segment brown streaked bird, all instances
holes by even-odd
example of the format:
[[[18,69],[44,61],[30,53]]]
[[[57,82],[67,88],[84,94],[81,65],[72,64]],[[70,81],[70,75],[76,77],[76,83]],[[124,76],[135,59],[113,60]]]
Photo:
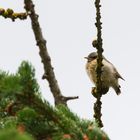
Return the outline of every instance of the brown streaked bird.
[[[118,82],[118,80],[119,78],[123,80],[124,80],[112,63],[110,62],[103,56],[102,65],[103,63],[102,70],[102,76],[101,74],[102,86],[103,90],[105,90],[105,93],[103,94],[107,93],[107,92],[111,86],[115,91],[118,96],[121,93],[120,86]],[[95,85],[96,87],[96,75],[97,59],[97,52],[93,52],[89,54],[88,57],[84,57],[87,59],[86,70],[88,75],[90,79]]]

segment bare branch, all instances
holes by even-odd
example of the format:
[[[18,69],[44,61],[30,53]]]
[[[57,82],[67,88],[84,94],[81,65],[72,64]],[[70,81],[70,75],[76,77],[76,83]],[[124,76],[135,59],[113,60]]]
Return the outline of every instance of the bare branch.
[[[51,62],[51,59],[46,46],[46,41],[43,36],[40,25],[38,20],[38,16],[35,11],[33,2],[31,1],[33,0],[24,0],[25,6],[25,8],[30,17],[32,25],[32,27],[35,37],[37,44],[37,45],[39,48],[39,52],[41,59],[42,62],[44,67],[44,73],[45,73],[42,78],[42,79],[46,79],[48,81],[50,89],[54,97],[55,101],[55,105],[62,104],[67,105],[67,101],[73,98],[71,96],[68,100],[68,97],[64,97],[61,92],[57,81],[56,78]],[[74,97],[73,99],[75,99]]]

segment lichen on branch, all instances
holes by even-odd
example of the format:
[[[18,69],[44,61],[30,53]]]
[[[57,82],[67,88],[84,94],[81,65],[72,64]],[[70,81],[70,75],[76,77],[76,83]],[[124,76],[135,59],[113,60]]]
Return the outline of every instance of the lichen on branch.
[[[92,94],[97,96],[93,96],[97,99],[94,105],[94,117],[99,127],[103,127],[103,124],[101,118],[102,114],[101,113],[101,109],[102,101],[101,103],[102,89],[102,79],[101,81],[102,67],[103,66],[102,61],[103,57],[102,56],[103,51],[102,44],[102,31],[101,33],[102,26],[101,26],[102,24],[100,20],[101,20],[101,16],[100,9],[101,5],[100,4],[100,0],[95,0],[96,16],[96,21],[95,25],[97,29],[97,40],[95,40],[92,42],[93,48],[94,46],[97,50],[98,57],[97,58],[97,66],[96,70],[97,76],[96,87],[93,91],[92,89]]]

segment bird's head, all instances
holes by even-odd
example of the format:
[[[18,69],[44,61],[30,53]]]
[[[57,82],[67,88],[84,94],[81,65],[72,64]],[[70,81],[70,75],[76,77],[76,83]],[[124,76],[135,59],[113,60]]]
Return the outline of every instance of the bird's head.
[[[88,62],[90,62],[96,59],[97,59],[98,54],[96,53],[98,52],[94,52],[90,53],[87,57],[84,58],[87,59]]]

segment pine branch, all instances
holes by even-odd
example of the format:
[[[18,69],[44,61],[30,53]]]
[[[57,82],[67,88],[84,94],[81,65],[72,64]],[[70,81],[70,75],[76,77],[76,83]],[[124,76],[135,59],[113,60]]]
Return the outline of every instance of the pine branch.
[[[27,15],[28,17],[27,13],[22,13],[24,12],[20,13],[16,13],[11,9],[10,8],[6,10],[2,8],[0,8],[0,16],[4,17],[5,18],[9,18],[13,20],[11,21],[15,21],[15,19],[18,19],[23,20],[27,19]]]
[[[97,99],[95,104],[94,105],[94,114],[95,112],[94,116],[97,123],[99,127],[103,127],[103,124],[101,118],[102,114],[101,113],[101,109],[102,101],[101,103],[102,89],[102,82],[101,78],[102,70],[102,65],[103,67],[102,60],[103,59],[102,56],[103,49],[102,46],[102,31],[101,33],[102,26],[101,26],[102,24],[100,20],[101,20],[101,16],[100,9],[101,5],[100,4],[100,0],[95,0],[96,14],[96,22],[95,24],[97,28],[97,40],[94,40],[92,44],[97,50],[98,55],[97,60],[97,65],[96,72],[97,74],[96,89],[92,90],[93,95],[97,94],[95,95],[97,96],[93,96]]]
[[[35,11],[34,7],[35,7],[32,1],[33,0],[24,0],[25,6],[25,8],[30,17],[32,25],[32,27],[35,37],[37,44],[38,48],[39,46],[39,52],[41,59],[42,62],[44,67],[44,73],[45,73],[42,78],[42,79],[46,79],[48,81],[50,89],[54,97],[55,101],[55,105],[62,104],[66,105],[67,107],[67,101],[69,100],[68,97],[64,97],[62,94],[57,81],[56,78],[51,62],[51,58],[48,52],[46,45],[46,41],[43,36],[40,25],[38,20],[38,16]],[[78,97],[73,97],[71,98],[75,99]]]

